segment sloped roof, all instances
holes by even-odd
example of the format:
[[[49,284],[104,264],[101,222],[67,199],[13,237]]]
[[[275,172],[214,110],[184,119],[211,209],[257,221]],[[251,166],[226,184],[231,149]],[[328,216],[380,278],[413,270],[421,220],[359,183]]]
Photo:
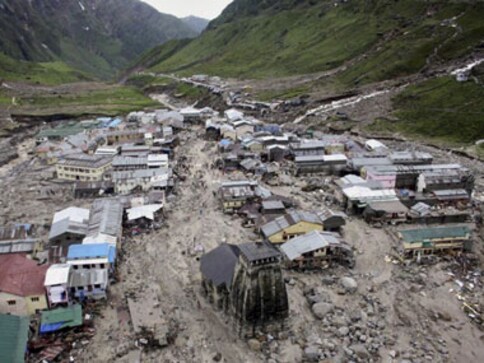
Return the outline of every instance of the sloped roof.
[[[399,232],[401,235],[404,242],[411,243],[415,243],[422,242],[428,240],[448,238],[469,238],[471,231],[468,227],[464,226],[452,226],[450,227],[426,228],[407,230],[403,230]]]
[[[67,283],[69,278],[69,273],[72,265],[66,264],[56,264],[50,266],[46,272],[44,283],[45,286],[49,286]]]
[[[128,220],[135,220],[141,218],[146,218],[152,220],[154,220],[154,214],[164,207],[163,206],[162,204],[154,204],[150,205],[145,205],[138,207],[132,208],[127,210]]]
[[[302,221],[309,223],[317,224],[322,225],[322,221],[320,217],[316,214],[311,212],[303,211],[291,211],[283,216],[279,217],[272,221],[266,224],[261,227],[262,232],[267,238],[285,229]]]
[[[342,244],[335,234],[326,232],[314,231],[299,237],[297,237],[285,243],[280,247],[282,252],[286,255],[289,260],[293,260],[309,252],[321,249],[327,247],[331,245],[338,245]]]
[[[27,258],[21,254],[9,254],[5,255],[0,255],[0,291],[15,295],[24,297],[44,294],[44,281],[48,265],[39,265],[34,261]]]
[[[249,261],[255,261],[270,258],[275,258],[280,257],[280,254],[270,243],[256,242],[254,243],[246,243],[238,246],[241,254]]]
[[[25,353],[27,346],[29,327],[29,317],[21,317],[12,315],[0,314],[0,362],[17,363],[24,363]]]
[[[53,221],[53,223],[66,219],[66,218],[73,222],[82,223],[86,223],[89,218],[90,211],[87,209],[75,207],[71,207],[64,209],[54,214]]]
[[[114,263],[115,257],[115,248],[107,243],[102,243],[100,244],[85,244],[71,245],[68,252],[67,259],[70,260],[86,259],[107,258],[110,263]]]
[[[230,289],[234,272],[234,271],[238,258],[240,252],[237,246],[229,244],[223,244],[202,256],[200,262],[201,262],[200,267],[202,275],[213,283],[217,287],[223,284]]]
[[[41,317],[40,333],[47,333],[57,331],[65,328],[76,327],[82,325],[83,321],[82,316],[82,309],[81,305],[76,304],[66,308],[58,308],[53,310],[43,311],[42,310]]]

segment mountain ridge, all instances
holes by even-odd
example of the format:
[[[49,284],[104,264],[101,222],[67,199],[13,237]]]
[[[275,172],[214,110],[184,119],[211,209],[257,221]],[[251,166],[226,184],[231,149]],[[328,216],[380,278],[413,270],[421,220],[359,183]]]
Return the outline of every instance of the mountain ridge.
[[[180,19],[198,34],[201,34],[207,27],[210,22],[209,20],[200,17],[194,16],[188,16]]]
[[[195,32],[179,19],[173,16],[161,13],[146,3],[136,0],[81,0],[77,1],[43,0],[0,0],[0,50],[13,59],[35,62],[43,62],[62,61],[72,67],[101,78],[110,78],[119,70],[127,66],[144,52],[153,47],[175,38],[184,38],[196,36]]]

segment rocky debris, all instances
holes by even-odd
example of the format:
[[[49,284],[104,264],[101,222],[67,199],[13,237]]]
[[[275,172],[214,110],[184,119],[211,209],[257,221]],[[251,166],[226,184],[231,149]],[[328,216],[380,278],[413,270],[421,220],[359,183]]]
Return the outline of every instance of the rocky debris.
[[[307,361],[312,362],[318,362],[320,357],[319,349],[315,346],[309,346],[304,349],[304,357]]]
[[[331,303],[321,302],[317,303],[312,306],[312,311],[315,316],[319,319],[324,319],[327,315],[333,311],[334,307]]]
[[[255,339],[251,339],[247,341],[247,343],[249,347],[252,351],[261,351],[262,347],[261,343],[259,340]]]
[[[340,284],[343,289],[344,289],[345,293],[353,294],[357,291],[358,287],[358,285],[356,281],[353,278],[349,277],[344,277],[340,279]]]

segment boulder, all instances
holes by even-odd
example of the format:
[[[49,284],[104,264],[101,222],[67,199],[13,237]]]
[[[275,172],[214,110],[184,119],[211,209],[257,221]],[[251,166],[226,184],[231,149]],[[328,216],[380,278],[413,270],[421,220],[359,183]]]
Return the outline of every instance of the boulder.
[[[312,306],[312,311],[315,316],[319,319],[323,319],[325,317],[330,313],[333,311],[334,307],[331,303],[321,302],[317,303]]]
[[[341,286],[343,287],[346,292],[352,294],[356,292],[358,288],[357,282],[352,278],[350,277],[342,277],[340,281]]]
[[[367,361],[370,357],[370,355],[366,348],[363,344],[357,344],[350,347],[350,348],[356,356],[364,361]]]
[[[261,344],[258,340],[254,339],[249,339],[247,343],[250,349],[254,351],[260,351],[261,349]]]
[[[316,346],[309,346],[305,348],[304,352],[304,356],[308,362],[318,362],[320,357],[319,350]]]

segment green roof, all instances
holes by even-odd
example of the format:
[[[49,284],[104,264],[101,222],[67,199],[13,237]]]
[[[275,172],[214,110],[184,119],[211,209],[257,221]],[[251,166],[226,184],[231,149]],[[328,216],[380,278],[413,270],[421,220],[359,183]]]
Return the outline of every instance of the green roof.
[[[99,121],[85,122],[78,122],[72,121],[74,122],[65,123],[53,128],[41,130],[38,135],[38,137],[65,137],[78,134],[84,131],[84,130],[91,129],[99,125]]]
[[[465,226],[460,226],[456,227],[446,227],[428,228],[399,231],[405,243],[416,243],[433,240],[433,239],[454,238],[466,238],[471,232],[469,228]]]
[[[0,314],[0,362],[19,363],[24,363],[29,331],[29,318],[10,315]]]
[[[42,311],[41,316],[41,333],[46,332],[44,333],[60,330],[65,328],[74,327],[82,325],[83,321],[82,316],[82,309],[81,305],[76,304],[66,308],[59,308],[52,310]]]

